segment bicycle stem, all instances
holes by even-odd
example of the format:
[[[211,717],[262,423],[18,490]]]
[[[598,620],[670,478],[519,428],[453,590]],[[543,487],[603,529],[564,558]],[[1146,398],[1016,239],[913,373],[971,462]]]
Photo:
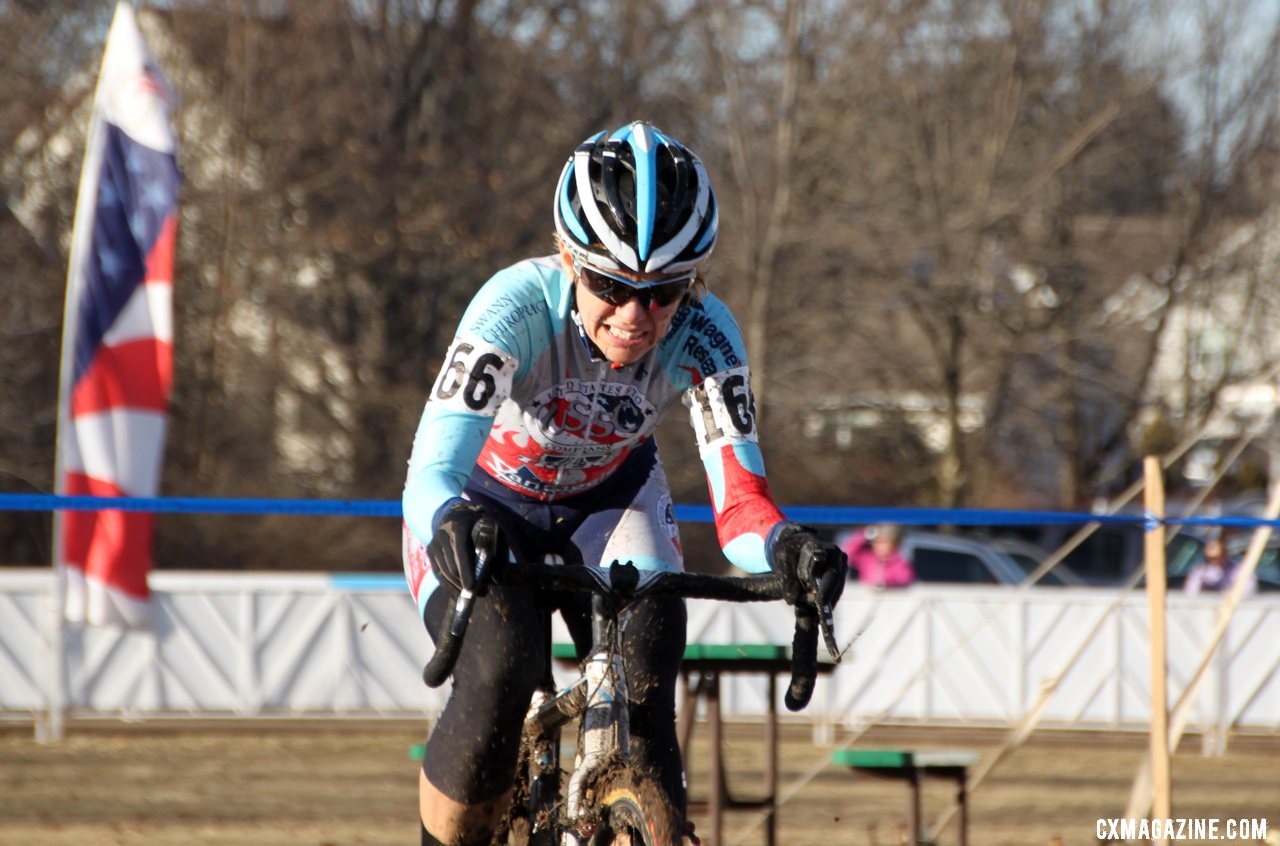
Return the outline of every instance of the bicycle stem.
[[[614,642],[617,629],[619,624],[616,605],[613,597],[595,593],[591,598],[592,608],[592,644],[606,644]]]

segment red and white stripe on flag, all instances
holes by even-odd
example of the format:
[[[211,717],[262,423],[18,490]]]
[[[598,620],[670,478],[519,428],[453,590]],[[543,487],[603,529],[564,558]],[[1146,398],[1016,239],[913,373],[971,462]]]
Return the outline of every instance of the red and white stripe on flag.
[[[108,35],[95,97],[74,228],[65,314],[59,432],[60,492],[71,495],[148,497],[158,493],[172,376],[172,289],[179,175],[169,117],[171,90],[147,51],[130,4],[121,1],[117,7]],[[106,510],[65,512],[60,516],[58,562],[67,580],[67,618],[97,624],[141,626],[149,622],[148,572],[152,564],[153,514]]]

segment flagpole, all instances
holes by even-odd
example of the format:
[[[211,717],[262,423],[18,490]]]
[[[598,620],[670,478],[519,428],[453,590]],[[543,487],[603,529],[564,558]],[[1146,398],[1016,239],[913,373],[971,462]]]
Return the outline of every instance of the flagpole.
[[[66,494],[64,449],[67,427],[71,425],[70,396],[75,354],[74,345],[78,320],[76,309],[84,276],[82,269],[91,248],[92,232],[103,145],[103,126],[97,110],[109,45],[118,12],[118,7],[107,36],[91,103],[88,130],[74,216],[66,286],[60,359],[53,490],[58,495]],[[61,740],[65,733],[65,714],[68,684],[66,660],[66,621],[67,585],[62,566],[63,554],[63,512],[55,508],[52,513],[52,535],[53,605],[50,622],[51,677],[47,689],[48,706],[42,723],[36,723],[36,739],[43,742]]]

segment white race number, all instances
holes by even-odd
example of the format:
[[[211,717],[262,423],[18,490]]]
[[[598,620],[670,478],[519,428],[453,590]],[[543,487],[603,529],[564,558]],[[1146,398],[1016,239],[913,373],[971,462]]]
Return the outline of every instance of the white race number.
[[[497,347],[476,339],[455,339],[448,352],[446,362],[437,379],[431,394],[431,401],[451,409],[493,416],[501,404],[510,394],[517,361]]]
[[[720,372],[709,377],[689,391],[686,401],[690,409],[693,424],[701,446],[713,445],[719,442],[757,441],[755,406],[750,387],[747,368],[743,367]]]

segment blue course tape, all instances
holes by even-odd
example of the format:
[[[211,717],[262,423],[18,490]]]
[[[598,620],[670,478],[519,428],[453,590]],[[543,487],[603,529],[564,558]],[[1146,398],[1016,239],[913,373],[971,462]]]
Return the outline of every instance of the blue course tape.
[[[863,525],[879,523],[924,526],[957,525],[975,526],[1016,525],[1080,525],[1092,522],[1124,524],[1136,524],[1141,522],[1141,517],[1134,515],[1100,515],[1083,513],[969,509],[859,507],[792,506],[783,509],[788,518],[800,523],[812,525]],[[691,522],[710,522],[714,518],[710,506],[675,506],[676,520]]]
[[[27,511],[80,511],[113,510],[136,512],[206,514],[287,514],[399,518],[401,513],[400,501],[363,500],[240,499],[224,498],[158,497],[152,498],[6,494],[0,494],[0,510]]]
[[[885,523],[920,526],[1024,526],[1106,524],[1134,525],[1149,530],[1161,525],[1212,526],[1241,528],[1280,527],[1280,521],[1241,516],[1205,517],[1168,517],[1161,521],[1148,513],[1110,515],[1070,512],[970,509],[795,506],[783,509],[790,520],[811,525],[862,525]],[[402,512],[399,500],[340,500],[167,497],[103,497],[0,493],[0,511],[85,511],[108,510],[159,513],[216,514],[269,514],[401,518]],[[685,522],[712,522],[714,516],[710,505],[679,505],[674,508],[677,520]]]
[[[1123,524],[1134,524],[1141,521],[1136,515],[1102,515],[1082,513],[1007,510],[920,508],[857,508],[810,506],[800,506],[784,509],[789,518],[801,523],[858,525],[880,523],[923,526],[958,525],[974,526],[1013,525],[1033,526],[1086,524],[1091,522]]]

